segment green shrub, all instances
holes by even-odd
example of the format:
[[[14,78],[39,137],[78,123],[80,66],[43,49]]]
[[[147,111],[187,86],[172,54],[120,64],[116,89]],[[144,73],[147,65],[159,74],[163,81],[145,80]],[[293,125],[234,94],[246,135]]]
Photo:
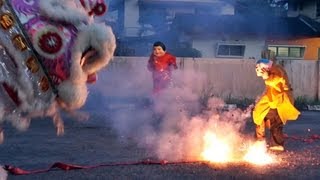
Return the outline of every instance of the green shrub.
[[[295,101],[294,104],[297,109],[302,110],[308,109],[308,105],[320,105],[320,101],[316,101],[316,100],[309,98],[305,96],[300,96],[296,98],[295,97]]]

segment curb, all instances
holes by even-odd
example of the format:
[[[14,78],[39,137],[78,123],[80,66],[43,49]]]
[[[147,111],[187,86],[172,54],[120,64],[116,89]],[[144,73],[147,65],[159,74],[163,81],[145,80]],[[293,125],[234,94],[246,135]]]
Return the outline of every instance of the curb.
[[[320,105],[307,105],[307,110],[318,111],[320,111]]]

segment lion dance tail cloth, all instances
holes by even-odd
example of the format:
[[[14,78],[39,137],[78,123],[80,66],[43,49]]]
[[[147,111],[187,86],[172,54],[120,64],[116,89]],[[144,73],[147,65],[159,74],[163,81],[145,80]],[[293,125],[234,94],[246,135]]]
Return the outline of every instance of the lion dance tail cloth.
[[[107,8],[103,0],[0,0],[0,117],[0,123],[6,120],[18,119],[24,114],[31,113],[35,111],[46,111],[54,103],[59,99],[59,103],[72,110],[78,109],[85,104],[87,96],[87,84],[96,80],[97,72],[107,65],[112,58],[115,48],[115,38],[111,28],[103,23],[96,23],[93,17],[96,15],[102,15]]]

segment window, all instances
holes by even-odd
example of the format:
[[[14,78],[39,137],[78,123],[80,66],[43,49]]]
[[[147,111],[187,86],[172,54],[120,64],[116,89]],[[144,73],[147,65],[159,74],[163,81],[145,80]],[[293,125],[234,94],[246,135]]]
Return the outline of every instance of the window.
[[[297,46],[269,46],[268,48],[269,50],[274,52],[277,57],[297,58],[303,58],[305,49],[305,47]]]
[[[316,17],[320,17],[320,0],[317,0],[316,3]]]
[[[245,49],[245,45],[233,44],[218,44],[217,47],[216,56],[219,57],[243,57],[244,55]]]

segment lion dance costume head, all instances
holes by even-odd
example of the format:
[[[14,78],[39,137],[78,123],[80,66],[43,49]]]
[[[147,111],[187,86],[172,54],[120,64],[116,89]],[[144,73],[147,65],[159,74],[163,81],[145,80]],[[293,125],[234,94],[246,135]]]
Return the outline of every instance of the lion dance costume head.
[[[69,110],[77,110],[85,104],[87,96],[87,83],[95,82],[97,78],[97,72],[107,65],[112,58],[115,48],[115,37],[110,27],[102,23],[98,23],[93,20],[95,16],[103,15],[106,11],[107,7],[103,0],[0,0],[0,111],[0,122],[9,119],[16,119],[24,114],[27,114],[38,111],[46,111],[53,103],[57,103],[61,108],[65,108]],[[19,125],[20,123],[13,123]]]

